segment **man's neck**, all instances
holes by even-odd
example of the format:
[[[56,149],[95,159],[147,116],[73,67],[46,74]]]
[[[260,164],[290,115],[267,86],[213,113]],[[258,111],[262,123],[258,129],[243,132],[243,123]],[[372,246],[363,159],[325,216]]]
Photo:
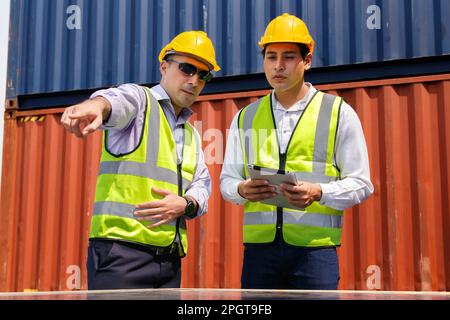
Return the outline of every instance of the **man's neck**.
[[[171,105],[173,106],[176,117],[177,118],[178,118],[183,108],[178,106],[173,103],[173,101],[170,96],[167,92],[167,91],[163,82],[161,80],[160,85],[166,93],[170,100]]]
[[[178,118],[183,108],[181,107],[179,107],[175,105],[172,103],[172,105],[173,105],[176,117]]]
[[[299,91],[297,88],[291,89],[284,91],[277,91],[275,88],[275,96],[277,100],[283,107],[283,108],[287,109],[291,108],[294,104],[303,99],[307,94],[309,90],[309,86],[307,85],[303,82],[301,87]]]

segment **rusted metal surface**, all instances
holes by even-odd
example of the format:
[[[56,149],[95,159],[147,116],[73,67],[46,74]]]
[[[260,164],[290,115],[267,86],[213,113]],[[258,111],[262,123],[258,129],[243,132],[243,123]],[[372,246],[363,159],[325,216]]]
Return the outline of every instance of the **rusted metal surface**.
[[[379,81],[374,83],[361,83],[359,88],[355,86],[335,91],[340,95],[344,96],[349,103],[354,106],[362,122],[369,150],[372,180],[375,187],[375,194],[365,203],[346,212],[343,245],[341,252],[341,266],[344,271],[340,288],[367,288],[367,282],[374,269],[379,268],[381,279],[380,287],[385,290],[450,290],[450,217],[448,191],[448,184],[450,177],[448,172],[450,108],[448,75],[438,77],[428,77]]]
[[[371,167],[371,175],[375,190],[374,195],[361,205],[345,211],[343,239],[339,252],[341,276],[340,289],[415,290],[450,291],[450,202],[449,198],[450,116],[450,74],[435,76],[327,85],[318,88],[341,95],[355,108],[361,120],[367,143]],[[83,141],[67,134],[59,123],[62,108],[40,111],[12,112],[5,114],[5,133],[2,181],[0,227],[0,291],[37,291],[86,289],[86,273],[85,266],[87,242],[100,152],[100,132]],[[213,180],[212,194],[207,215],[188,223],[190,243],[188,257],[183,260],[182,286],[186,288],[239,288],[242,262],[242,208],[225,202],[220,195],[219,181],[226,131],[237,111],[268,91],[261,91],[200,97],[194,108],[196,113],[192,121],[201,131],[206,156],[215,154],[216,161],[207,163]]]
[[[67,135],[59,123],[61,109],[58,113],[34,116],[25,114],[5,121],[8,127],[5,137],[5,154],[3,171],[5,180],[2,187],[2,220],[8,220],[8,230],[2,233],[2,239],[7,245],[7,259],[1,261],[5,267],[1,282],[3,290],[20,290],[28,289],[48,290],[67,289],[66,280],[70,280],[70,275],[76,273],[86,257],[86,249],[92,203],[99,156],[98,146],[100,142],[99,133],[83,141]],[[78,272],[81,276],[81,282],[86,280],[85,272]],[[9,137],[14,137],[12,142]]]

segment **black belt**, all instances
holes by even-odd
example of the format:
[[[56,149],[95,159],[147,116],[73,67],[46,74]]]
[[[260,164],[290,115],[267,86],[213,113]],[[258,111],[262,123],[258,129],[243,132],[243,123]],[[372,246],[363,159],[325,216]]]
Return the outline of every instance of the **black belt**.
[[[178,251],[178,243],[174,242],[170,245],[166,247],[153,246],[153,245],[138,243],[128,241],[124,240],[113,239],[103,238],[91,238],[90,241],[100,241],[109,242],[113,241],[125,246],[135,249],[143,251],[149,252],[156,255],[168,255]]]
[[[168,255],[178,251],[178,243],[175,242],[171,245],[167,247],[163,247],[149,246],[154,250],[156,255]]]

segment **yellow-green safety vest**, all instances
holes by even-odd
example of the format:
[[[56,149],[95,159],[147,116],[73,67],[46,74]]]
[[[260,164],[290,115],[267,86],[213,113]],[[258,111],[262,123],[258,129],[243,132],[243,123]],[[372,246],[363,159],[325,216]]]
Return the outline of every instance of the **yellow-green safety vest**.
[[[135,150],[125,154],[115,155],[108,151],[107,146],[108,133],[104,131],[103,136],[102,152],[96,188],[94,207],[90,233],[90,238],[103,238],[114,239],[161,247],[167,247],[172,245],[178,234],[180,240],[179,253],[183,257],[187,251],[186,219],[182,216],[172,222],[152,228],[146,228],[152,221],[138,221],[133,214],[136,204],[158,200],[164,197],[152,192],[152,187],[165,189],[181,196],[192,182],[196,168],[200,146],[200,138],[198,133],[189,123],[185,123],[183,155],[181,163],[178,163],[175,140],[172,131],[161,107],[148,88],[143,87],[147,98],[144,123],[140,141]]]
[[[302,114],[292,134],[284,155],[280,152],[272,106],[271,94],[266,96],[247,106],[240,112],[238,121],[241,143],[243,148],[245,175],[249,179],[248,164],[285,171],[294,172],[298,180],[314,183],[327,183],[338,180],[341,173],[333,161],[336,135],[342,98],[317,91],[311,99]],[[334,209],[315,202],[303,210],[299,209],[281,208],[259,202],[246,202],[244,209],[244,216],[243,233],[244,243],[249,244],[269,243],[274,241],[277,228],[281,230],[281,234],[285,242],[291,245],[305,247],[339,246],[341,240],[342,220],[343,211]]]

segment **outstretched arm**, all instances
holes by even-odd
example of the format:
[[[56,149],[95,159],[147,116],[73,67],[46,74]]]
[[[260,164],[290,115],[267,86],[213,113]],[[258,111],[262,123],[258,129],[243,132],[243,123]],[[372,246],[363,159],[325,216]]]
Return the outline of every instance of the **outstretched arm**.
[[[111,105],[108,100],[102,97],[95,97],[95,98],[87,100],[81,103],[66,108],[61,118],[61,122],[66,130],[80,138],[83,138],[98,129],[102,124],[104,120],[108,118],[111,112]]]

